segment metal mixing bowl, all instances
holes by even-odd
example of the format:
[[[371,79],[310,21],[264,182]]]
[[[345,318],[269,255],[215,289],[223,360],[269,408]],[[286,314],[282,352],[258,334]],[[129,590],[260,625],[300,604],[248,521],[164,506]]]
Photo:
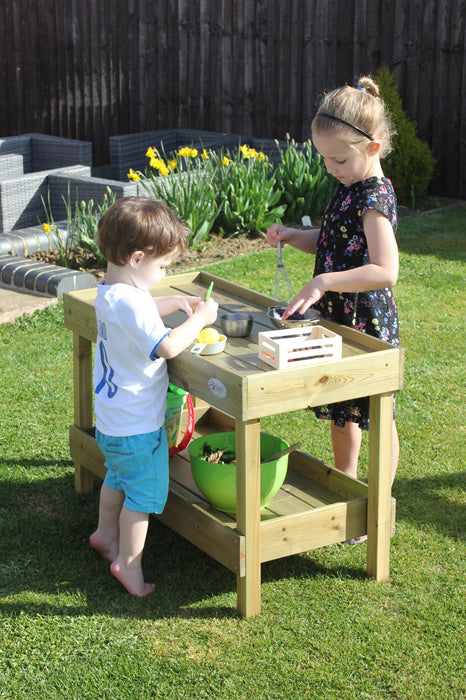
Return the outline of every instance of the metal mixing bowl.
[[[239,312],[235,313],[225,313],[220,316],[220,324],[223,331],[228,337],[243,337],[250,334],[253,324],[253,318],[252,314],[244,312]]]
[[[268,308],[267,315],[276,327],[280,329],[298,328],[317,324],[321,317],[321,314],[317,310],[310,308],[303,314],[296,312],[283,321],[282,316],[286,306],[273,306]]]

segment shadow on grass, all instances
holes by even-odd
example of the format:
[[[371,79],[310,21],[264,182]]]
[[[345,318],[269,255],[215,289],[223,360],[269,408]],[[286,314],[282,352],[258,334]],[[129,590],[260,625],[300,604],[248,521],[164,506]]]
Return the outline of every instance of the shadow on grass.
[[[108,564],[88,544],[88,535],[96,528],[100,481],[90,496],[81,496],[74,492],[72,463],[67,461],[53,462],[26,460],[22,462],[3,463],[7,469],[27,470],[28,478],[0,481],[0,610],[9,614],[85,616],[98,615],[123,616],[138,619],[157,619],[175,616],[190,618],[236,617],[236,576],[154,518],[151,518],[143,562],[143,568],[149,581],[154,574],[157,585],[156,593],[143,599],[132,598],[111,575]],[[264,564],[262,570],[264,582],[286,579],[329,577],[356,579],[365,577],[365,572],[358,567],[323,566],[306,556],[296,555]],[[51,476],[54,468],[67,474],[55,477]]]
[[[436,476],[428,476],[415,479],[396,479],[394,483],[393,494],[397,500],[397,520],[404,520],[416,524],[420,529],[424,527],[430,529],[434,528],[442,534],[457,539],[464,539],[466,535],[466,506],[459,499],[455,500],[454,494],[456,490],[463,499],[466,488],[466,471],[450,474],[440,474]]]
[[[98,513],[99,481],[92,495],[82,496],[74,493],[72,464],[68,461],[52,462],[26,460],[22,462],[3,463],[5,469],[16,477],[0,481],[0,591],[2,598],[0,609],[7,614],[84,616],[103,615],[148,620],[178,616],[186,618],[232,618],[236,616],[236,576],[154,518],[151,519],[143,564],[148,580],[154,575],[157,583],[156,593],[144,599],[132,598],[110,574],[108,564],[88,545],[88,537],[95,527]],[[418,528],[435,529],[442,534],[454,538],[463,538],[465,534],[466,508],[455,497],[455,492],[461,493],[466,485],[466,473],[458,473],[395,481],[394,491],[398,504],[397,519],[413,522]],[[332,564],[323,566],[311,555],[297,555],[265,563],[262,567],[262,579],[264,583],[289,579],[340,578],[359,580],[366,578],[366,571],[357,566],[347,566],[348,560],[343,554],[339,563],[332,555]],[[54,468],[60,476],[53,476]]]

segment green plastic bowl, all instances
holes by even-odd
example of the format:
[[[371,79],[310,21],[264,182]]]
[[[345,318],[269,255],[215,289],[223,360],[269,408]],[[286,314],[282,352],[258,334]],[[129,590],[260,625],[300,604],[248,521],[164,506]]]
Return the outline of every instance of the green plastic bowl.
[[[204,446],[208,445],[209,453],[223,448],[234,455],[236,450],[235,439],[235,432],[212,433],[191,442],[188,448],[193,478],[198,488],[214,508],[222,512],[231,513],[236,513],[236,463],[230,464],[212,463],[203,458]],[[260,507],[264,508],[281,487],[286,477],[289,455],[287,454],[277,460],[261,464],[261,488]],[[280,438],[261,432],[261,461],[276,453],[287,448],[290,444]]]

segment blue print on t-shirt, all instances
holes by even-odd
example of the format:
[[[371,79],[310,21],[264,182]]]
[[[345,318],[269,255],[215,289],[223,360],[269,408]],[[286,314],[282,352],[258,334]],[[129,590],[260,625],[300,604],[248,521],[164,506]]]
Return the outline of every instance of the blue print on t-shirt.
[[[103,341],[100,341],[99,346],[101,362],[103,367],[103,376],[101,380],[98,384],[95,389],[95,393],[98,394],[107,384],[108,388],[108,398],[113,398],[117,392],[118,388],[113,381],[114,373],[113,369],[109,365],[106,350]],[[108,371],[108,377],[106,376]]]
[[[98,335],[102,337],[105,340],[107,340],[107,333],[106,326],[105,322],[102,321],[98,321]]]

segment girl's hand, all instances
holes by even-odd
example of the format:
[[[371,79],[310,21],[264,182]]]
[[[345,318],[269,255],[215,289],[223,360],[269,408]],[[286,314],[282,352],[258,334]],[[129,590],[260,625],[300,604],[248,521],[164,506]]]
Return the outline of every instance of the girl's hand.
[[[271,247],[277,247],[277,242],[281,240],[282,244],[287,243],[289,233],[289,229],[279,224],[273,224],[268,228],[267,233],[267,241]]]
[[[295,229],[284,226],[280,224],[273,224],[267,231],[267,241],[270,246],[276,248],[279,240],[283,245],[287,244],[297,249],[308,253],[315,254],[316,250],[316,246],[319,234],[319,228],[303,229]]]
[[[307,309],[314,304],[321,298],[325,291],[321,278],[318,276],[314,278],[306,285],[300,291],[290,303],[283,313],[283,319],[287,318],[294,313],[299,310],[299,313],[304,314]]]

